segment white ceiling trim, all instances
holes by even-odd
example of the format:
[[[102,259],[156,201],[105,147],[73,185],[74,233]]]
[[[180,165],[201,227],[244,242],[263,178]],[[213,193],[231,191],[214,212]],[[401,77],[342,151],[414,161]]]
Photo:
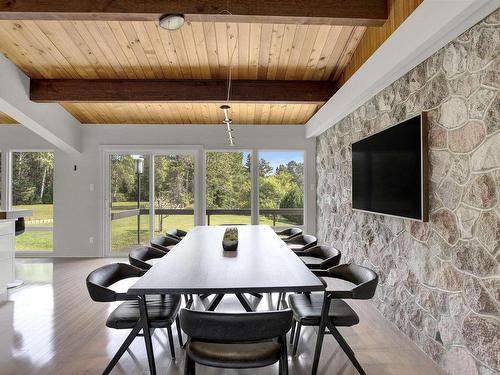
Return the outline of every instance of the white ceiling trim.
[[[306,124],[306,134],[307,138],[317,136],[337,123],[379,92],[426,59],[452,40],[494,11],[500,6],[500,0],[425,0],[407,19],[358,70],[340,89]]]

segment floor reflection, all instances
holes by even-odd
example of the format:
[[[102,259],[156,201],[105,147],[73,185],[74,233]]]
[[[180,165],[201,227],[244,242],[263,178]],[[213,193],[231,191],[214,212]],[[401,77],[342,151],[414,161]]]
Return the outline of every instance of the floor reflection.
[[[30,282],[37,283],[53,283],[53,264],[52,260],[48,259],[17,259],[16,262],[16,278]]]
[[[53,337],[54,292],[53,287],[53,264],[51,260],[44,260],[24,259],[16,261],[16,278],[23,280],[24,284],[19,287],[9,290],[6,305],[2,306],[2,318],[9,320],[11,323],[8,327],[8,332],[4,332],[2,339],[1,357],[10,355],[15,361],[24,363],[29,362],[33,368],[43,367],[54,356]]]

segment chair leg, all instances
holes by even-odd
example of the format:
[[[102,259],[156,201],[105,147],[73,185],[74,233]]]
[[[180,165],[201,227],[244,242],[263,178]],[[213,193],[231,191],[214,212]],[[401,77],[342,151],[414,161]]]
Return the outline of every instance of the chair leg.
[[[108,375],[112,370],[124,353],[129,347],[142,328],[142,323],[143,322],[139,321],[124,341],[120,347],[103,372],[103,375]]]
[[[298,347],[299,337],[300,339],[301,327],[302,327],[300,322],[297,322],[297,326],[295,334],[294,342],[292,352],[292,356],[296,356]]]
[[[292,327],[290,337],[290,345],[294,344],[293,343],[294,338],[296,329],[297,322],[294,318],[292,322]]]
[[[288,375],[288,355],[287,348],[286,335],[283,335],[282,342],[282,346],[281,365],[281,375]]]
[[[325,331],[325,327],[322,323],[319,328],[316,343],[315,350],[311,375],[316,375],[317,373],[323,342]]]
[[[184,375],[190,375],[190,359],[186,351],[185,356],[184,373]]]
[[[190,375],[196,375],[196,362],[194,362],[194,361],[190,359]]]
[[[329,321],[328,327],[330,331],[330,332],[334,337],[341,347],[342,349],[356,368],[360,375],[366,375],[366,374],[364,370],[358,361],[355,356],[355,354],[343,337],[333,324],[332,325]]]
[[[278,295],[278,298],[276,310],[279,310],[280,308],[281,303],[283,298],[283,294],[281,291]]]
[[[288,308],[288,306],[286,300],[287,293],[282,293],[282,300],[281,304],[284,309]]]
[[[150,375],[156,375],[156,367],[155,363],[153,347],[150,330],[149,319],[147,309],[146,296],[144,295],[138,298],[141,315],[141,319],[143,326],[143,330],[146,349],[150,371]]]
[[[180,322],[179,315],[177,315],[176,320],[175,319],[176,323],[178,338],[179,344],[182,348],[184,346],[183,342],[181,326],[180,327]]]
[[[175,359],[175,351],[173,342],[173,338],[171,326],[168,326],[167,329],[168,336],[169,340],[169,344],[171,353],[171,358],[174,359]]]

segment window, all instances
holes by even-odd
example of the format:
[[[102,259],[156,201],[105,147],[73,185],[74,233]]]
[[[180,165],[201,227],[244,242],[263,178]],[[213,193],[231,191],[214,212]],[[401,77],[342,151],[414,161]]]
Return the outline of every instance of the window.
[[[206,225],[237,224],[251,224],[251,156],[250,152],[244,151],[227,152],[209,151],[206,154]]]
[[[301,151],[261,151],[259,154],[259,223],[275,226],[302,226],[304,223],[304,153]]]
[[[178,229],[189,231],[195,224],[194,217],[195,159],[194,154],[180,154],[154,155],[155,187],[155,199],[154,203],[155,209],[155,236],[164,235],[167,229]]]
[[[26,232],[16,238],[16,250],[35,251],[35,250],[52,251],[53,247],[53,193],[54,171],[54,152],[12,152],[12,205],[14,209],[28,209],[33,211],[33,215],[29,217],[25,218]]]
[[[110,185],[111,223],[111,251],[116,252],[126,251],[138,244],[149,244],[149,155],[122,154],[112,154],[110,157],[110,172],[111,178]]]

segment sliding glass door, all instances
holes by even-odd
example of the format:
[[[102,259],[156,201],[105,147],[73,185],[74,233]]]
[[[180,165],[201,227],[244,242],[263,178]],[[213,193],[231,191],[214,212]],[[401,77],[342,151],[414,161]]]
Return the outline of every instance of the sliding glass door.
[[[110,206],[111,230],[111,252],[125,252],[137,244],[148,244],[150,239],[149,230],[149,180],[150,156],[145,154],[120,154],[109,154],[110,181],[110,197],[109,202]]]
[[[196,225],[227,225],[266,224],[277,228],[305,225],[305,156],[303,151],[214,150],[204,151],[199,145],[189,149],[171,147],[173,149],[153,148],[143,148],[124,151],[120,149],[104,151],[105,169],[104,175],[105,209],[104,249],[106,255],[125,255],[133,247],[139,244],[148,244],[153,237],[164,235],[168,229],[179,229],[188,231]]]
[[[251,224],[251,194],[252,190],[251,167],[251,153],[247,151],[206,151],[206,225],[213,225]]]
[[[196,212],[195,208],[196,150],[149,150],[145,149],[131,152],[115,151],[107,151],[103,153],[106,163],[104,176],[105,206],[105,217],[106,217],[104,241],[105,253],[109,255],[127,254],[134,247],[138,245],[147,245],[152,237],[162,235],[170,228],[189,230],[195,225]]]
[[[155,209],[154,222],[154,236],[163,235],[167,229],[174,228],[189,231],[195,224],[195,212],[194,208],[195,192],[195,155],[192,153],[168,153],[170,154],[154,155],[154,205]]]
[[[300,151],[261,151],[259,154],[259,223],[279,227],[302,226],[304,223],[304,152]]]

